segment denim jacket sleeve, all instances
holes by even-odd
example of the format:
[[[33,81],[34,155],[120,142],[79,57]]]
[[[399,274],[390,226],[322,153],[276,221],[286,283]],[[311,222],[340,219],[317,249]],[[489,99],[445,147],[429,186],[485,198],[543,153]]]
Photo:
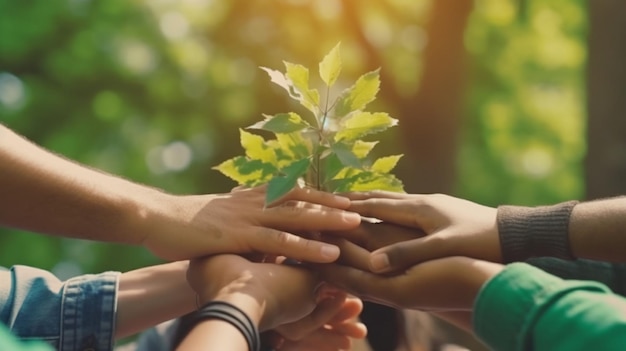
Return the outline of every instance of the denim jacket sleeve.
[[[62,282],[51,273],[37,268],[16,265],[9,270],[0,270],[0,321],[8,327],[12,333],[22,339],[37,339],[44,340],[60,351],[89,350],[106,351],[114,349],[116,302],[119,272],[107,272],[95,275],[82,275]]]

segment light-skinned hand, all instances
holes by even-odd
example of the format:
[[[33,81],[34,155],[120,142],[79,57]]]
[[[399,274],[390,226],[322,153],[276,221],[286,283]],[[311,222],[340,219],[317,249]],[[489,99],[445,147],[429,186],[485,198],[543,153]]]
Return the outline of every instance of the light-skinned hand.
[[[318,298],[321,299],[314,311],[302,319],[291,323],[279,326],[273,331],[269,332],[270,343],[275,350],[286,351],[333,351],[346,350],[352,347],[352,338],[361,339],[365,337],[367,333],[366,327],[361,323],[359,323],[357,318],[363,307],[361,300],[355,297],[349,297],[343,292],[333,291],[326,295],[322,292],[318,293]]]
[[[177,259],[189,257],[197,257],[209,254],[258,252],[276,255],[282,255],[299,260],[315,262],[331,262],[337,259],[339,252],[337,247],[317,241],[306,239],[293,233],[307,231],[336,230],[347,230],[357,227],[360,221],[359,214],[344,211],[350,204],[349,200],[343,197],[307,188],[295,188],[276,203],[268,207],[264,205],[265,187],[236,189],[229,194],[182,196],[172,196],[168,199],[175,206],[168,206],[168,213],[163,213],[154,220],[146,217],[145,223],[149,228],[142,244],[160,257],[167,259]]]
[[[233,303],[246,312],[258,326],[260,331],[269,330],[285,324],[300,320],[313,312],[319,301],[317,289],[320,285],[320,281],[313,272],[307,269],[290,265],[269,263],[255,263],[237,255],[224,254],[201,259],[191,260],[186,279],[198,295],[201,303],[217,300],[221,300]]]

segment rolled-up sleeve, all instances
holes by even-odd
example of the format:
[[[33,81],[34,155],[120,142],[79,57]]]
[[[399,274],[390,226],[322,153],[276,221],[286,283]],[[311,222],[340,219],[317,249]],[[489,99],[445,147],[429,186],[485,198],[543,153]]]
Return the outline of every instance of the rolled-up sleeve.
[[[24,266],[14,266],[9,270],[0,271],[0,320],[17,336],[22,339],[38,339],[45,340],[60,351],[79,350],[97,350],[101,351],[112,350],[114,345],[116,298],[119,276],[119,272],[107,272],[95,275],[84,275],[61,281],[48,271]]]

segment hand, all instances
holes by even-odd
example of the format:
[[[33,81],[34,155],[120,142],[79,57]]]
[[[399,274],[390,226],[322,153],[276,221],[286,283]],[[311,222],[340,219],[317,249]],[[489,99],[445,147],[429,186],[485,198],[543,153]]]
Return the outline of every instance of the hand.
[[[344,234],[338,234],[365,244],[372,252],[369,261],[369,268],[375,272],[388,272],[413,266],[418,263],[434,259],[453,256],[465,256],[495,262],[502,262],[496,218],[497,210],[468,201],[440,194],[428,195],[412,195],[377,191],[365,193],[353,193],[344,195],[353,200],[349,210],[367,217],[373,217],[395,225],[385,227],[380,224],[373,224],[364,232],[349,231]],[[386,242],[388,246],[380,248],[380,244]],[[379,226],[384,229],[374,231]]]
[[[274,331],[266,332],[269,343],[274,349],[282,351],[331,351],[346,350],[352,347],[351,337],[361,339],[365,337],[367,332],[366,327],[356,320],[362,310],[363,305],[360,299],[353,297],[348,297],[345,293],[336,291],[325,296],[321,293],[321,300],[313,312],[302,319],[295,322],[279,326]]]
[[[167,259],[178,259],[203,256],[208,254],[260,252],[269,254],[282,255],[299,260],[315,262],[331,262],[337,259],[339,252],[337,247],[297,236],[291,233],[298,231],[345,230],[359,226],[360,215],[340,210],[349,207],[350,201],[346,198],[310,189],[298,188],[293,190],[272,207],[264,207],[265,187],[237,190],[227,194],[214,195],[174,196],[170,197],[174,205],[174,209],[169,208],[162,213],[167,221],[145,219],[150,228],[144,232],[150,233],[143,241],[144,245],[158,256]]]
[[[187,275],[189,284],[197,293],[202,303],[214,300],[226,301],[234,304],[246,312],[257,325],[261,331],[275,328],[281,325],[300,320],[315,309],[317,300],[316,289],[320,283],[313,273],[305,269],[287,265],[267,263],[253,263],[242,257],[235,255],[219,255],[191,261]]]
[[[463,257],[450,257],[425,262],[414,266],[400,274],[387,276],[376,274],[356,268],[335,264],[319,264],[315,265],[322,279],[337,287],[364,299],[401,309],[412,309],[428,311],[463,310],[468,311],[472,309],[474,301],[481,287],[490,279],[502,270],[504,265]]]

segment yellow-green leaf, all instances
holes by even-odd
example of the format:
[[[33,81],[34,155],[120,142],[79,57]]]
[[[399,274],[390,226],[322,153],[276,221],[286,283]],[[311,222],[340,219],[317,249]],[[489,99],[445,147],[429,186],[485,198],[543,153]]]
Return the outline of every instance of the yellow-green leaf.
[[[379,69],[369,72],[361,76],[353,86],[345,90],[340,96],[335,107],[335,117],[343,117],[351,112],[364,109],[369,103],[375,99],[380,87]]]
[[[294,88],[297,90],[300,95],[298,99],[300,103],[315,114],[317,113],[320,100],[318,91],[314,89],[309,89],[309,69],[301,65],[290,63],[285,61],[286,72],[285,75],[291,82]]]
[[[389,173],[397,164],[397,163],[403,155],[394,155],[390,156],[382,157],[376,160],[373,164],[370,169],[374,172],[385,173]]]
[[[250,160],[243,156],[239,156],[223,162],[217,166],[212,168],[219,171],[223,174],[232,179],[240,185],[255,186],[268,182],[277,170],[272,165],[264,163],[258,160]]]
[[[350,141],[358,139],[364,136],[382,131],[397,124],[397,120],[392,118],[386,113],[372,113],[359,111],[347,117],[342,123],[342,127],[335,135],[335,141]]]
[[[324,58],[319,64],[319,70],[320,76],[327,86],[331,87],[336,81],[341,71],[341,66],[342,64],[340,54],[340,43],[338,43]]]
[[[242,146],[245,150],[246,154],[250,159],[254,159],[259,160],[263,162],[275,165],[277,164],[276,156],[273,149],[267,145],[263,137],[250,133],[240,128],[240,141]]]
[[[360,172],[355,176],[348,178],[335,180],[334,191],[340,192],[355,191],[361,191],[382,190],[398,192],[404,192],[402,182],[393,175],[391,174],[386,174],[364,171],[365,172]]]
[[[356,140],[352,148],[352,152],[360,159],[361,159],[365,158],[378,143],[378,141],[368,142],[360,140]]]
[[[312,146],[311,142],[303,137],[301,133],[296,132],[294,133],[282,133],[276,134],[276,138],[277,144],[273,144],[282,151],[285,155],[289,157],[293,160],[297,160],[308,157],[312,154]]]
[[[294,132],[311,127],[310,124],[305,121],[296,113],[292,112],[288,113],[283,113],[272,116],[264,115],[265,119],[248,127],[250,129],[260,129],[270,131],[276,133],[289,133]]]

